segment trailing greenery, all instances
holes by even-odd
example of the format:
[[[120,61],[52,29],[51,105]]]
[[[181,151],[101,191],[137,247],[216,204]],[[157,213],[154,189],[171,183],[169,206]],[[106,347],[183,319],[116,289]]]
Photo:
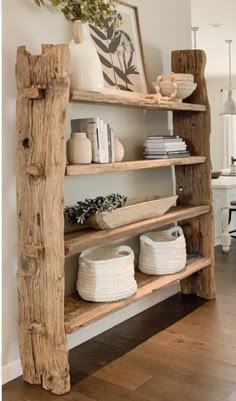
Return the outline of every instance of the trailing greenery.
[[[83,22],[87,22],[96,26],[101,29],[105,27],[106,24],[109,20],[109,24],[114,27],[118,27],[121,19],[121,17],[117,10],[117,7],[114,0],[32,0],[38,6],[48,6],[53,7],[57,9],[64,14],[65,18],[70,21],[80,20]]]
[[[78,224],[78,223],[82,224],[92,215],[99,212],[110,211],[120,208],[125,205],[127,201],[127,197],[114,193],[104,197],[102,196],[97,197],[94,199],[89,198],[84,201],[78,201],[76,205],[72,206],[68,206],[64,208],[64,213],[69,222],[73,224]]]

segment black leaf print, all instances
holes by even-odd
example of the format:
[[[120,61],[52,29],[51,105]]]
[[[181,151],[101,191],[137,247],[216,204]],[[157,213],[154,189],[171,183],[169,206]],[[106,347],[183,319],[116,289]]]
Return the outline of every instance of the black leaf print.
[[[132,63],[133,59],[133,53],[135,52],[131,52],[130,57],[128,61],[128,62],[127,66],[130,67]]]
[[[99,29],[96,27],[92,25],[90,25],[90,27],[97,35],[97,37],[98,35],[100,39],[105,40],[107,39],[106,35]]]
[[[107,74],[103,71],[103,76],[105,81],[111,86],[116,86],[116,84],[109,78]]]
[[[114,30],[114,29],[111,25],[110,27],[108,22],[107,25],[105,27],[107,35],[107,39],[110,39],[108,40],[112,39],[113,36],[115,31]]]
[[[104,57],[98,52],[98,55],[102,64],[108,68],[113,68],[113,66],[111,62]]]
[[[117,75],[125,82],[128,84],[133,85],[133,84],[125,74],[125,73],[118,68],[119,67],[114,66],[114,70]]]
[[[109,52],[111,53],[115,53],[117,50],[119,46],[121,37],[118,33],[118,35],[115,35],[113,39],[111,41],[109,47]]]
[[[119,85],[121,84],[118,85],[119,89],[126,91],[133,92],[132,89],[129,88],[124,86],[125,85]]]
[[[109,50],[107,46],[99,39],[93,35],[91,33],[91,37],[92,37],[94,41],[101,50],[106,53],[109,53]]]
[[[126,72],[126,75],[134,74],[139,75],[139,73],[136,69],[136,66],[132,65],[134,66],[130,66],[130,67],[126,69],[125,74]]]

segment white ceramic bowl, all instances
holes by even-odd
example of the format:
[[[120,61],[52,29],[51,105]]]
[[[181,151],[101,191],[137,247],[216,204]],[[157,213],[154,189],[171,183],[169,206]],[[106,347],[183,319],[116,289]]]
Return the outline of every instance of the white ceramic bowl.
[[[193,82],[178,82],[176,98],[172,99],[174,102],[175,100],[180,101],[190,96],[196,88],[197,84]],[[175,89],[172,83],[170,82],[165,82],[161,81],[159,84],[160,88],[160,94],[163,96],[169,97],[174,93]]]
[[[174,77],[176,81],[188,81],[193,82],[194,80],[194,76],[191,74],[178,73],[174,73]],[[162,74],[162,81],[171,81],[173,77],[171,74]]]
[[[189,81],[176,81],[178,88],[184,89],[188,89],[191,90],[196,88],[197,84],[193,82]],[[173,83],[169,81],[160,81],[159,84],[160,88],[172,88],[173,90]]]

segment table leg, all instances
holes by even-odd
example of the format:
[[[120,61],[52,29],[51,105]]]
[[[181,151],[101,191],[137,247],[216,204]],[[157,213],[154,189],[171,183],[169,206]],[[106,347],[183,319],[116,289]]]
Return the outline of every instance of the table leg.
[[[231,241],[231,237],[228,231],[228,225],[229,211],[228,207],[224,207],[222,210],[222,227],[221,242],[222,250],[224,253],[228,253],[230,251]]]

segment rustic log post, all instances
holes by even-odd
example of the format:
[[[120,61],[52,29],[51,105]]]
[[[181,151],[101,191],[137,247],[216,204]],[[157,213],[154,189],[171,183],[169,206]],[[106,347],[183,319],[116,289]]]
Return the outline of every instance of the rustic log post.
[[[16,76],[18,91],[16,113],[16,130],[17,164],[16,168],[17,190],[18,246],[18,290],[19,312],[19,344],[24,380],[33,384],[42,384],[43,388],[50,390],[56,394],[64,394],[70,390],[70,383],[67,346],[64,325],[64,221],[63,216],[65,153],[65,139],[64,141],[66,111],[69,99],[69,78],[70,56],[67,45],[42,45],[42,55],[36,56],[30,55],[24,47],[19,47],[17,53]]]
[[[186,142],[192,155],[201,155],[207,157],[207,163],[193,166],[180,166],[176,167],[176,185],[179,196],[179,205],[185,206],[192,205],[209,205],[210,209],[210,213],[197,219],[184,222],[183,226],[187,242],[187,246],[189,253],[200,254],[205,257],[210,257],[212,261],[211,266],[200,271],[195,275],[185,279],[181,283],[181,289],[183,293],[194,293],[205,298],[210,299],[215,297],[214,251],[214,217],[212,200],[211,177],[210,146],[210,108],[207,95],[207,91],[204,73],[206,62],[206,57],[204,52],[200,50],[181,50],[172,52],[172,70],[176,73],[190,73],[194,75],[194,79],[197,84],[197,88],[191,96],[186,101],[192,103],[197,103],[206,105],[206,111],[193,113],[189,112],[182,113],[178,112],[173,112],[173,124],[175,134],[180,134]]]

